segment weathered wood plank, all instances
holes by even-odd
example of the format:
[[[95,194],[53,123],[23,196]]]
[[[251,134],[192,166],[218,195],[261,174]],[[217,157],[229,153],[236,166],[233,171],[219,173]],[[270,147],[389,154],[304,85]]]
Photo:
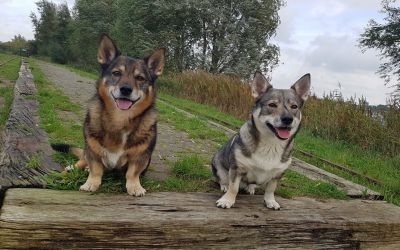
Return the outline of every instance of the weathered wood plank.
[[[349,197],[354,198],[362,198],[376,200],[383,200],[384,196],[370,189],[360,185],[347,180],[343,178],[316,167],[312,165],[298,159],[294,158],[290,167],[293,170],[304,175],[313,180],[317,180],[327,182],[334,184],[345,191]]]
[[[240,195],[234,208],[226,210],[215,208],[215,202],[221,194],[197,193],[150,193],[141,198],[120,194],[99,194],[93,195],[80,192],[31,189],[8,189],[0,217],[0,248],[132,248],[197,248],[242,249],[309,248],[316,249],[347,248],[400,249],[400,208],[382,201],[353,200],[349,201],[333,200],[318,201],[310,198],[278,199],[282,207],[280,211],[267,210],[262,203],[262,196]]]
[[[35,98],[37,91],[30,71],[27,63],[22,62],[18,79],[15,85],[14,98],[10,115],[5,127],[3,148],[0,154],[0,194],[6,189],[10,187],[31,187],[45,185],[38,177],[52,170],[61,170],[61,166],[53,161],[51,157],[52,150],[47,139],[47,135],[39,126],[38,103]]]

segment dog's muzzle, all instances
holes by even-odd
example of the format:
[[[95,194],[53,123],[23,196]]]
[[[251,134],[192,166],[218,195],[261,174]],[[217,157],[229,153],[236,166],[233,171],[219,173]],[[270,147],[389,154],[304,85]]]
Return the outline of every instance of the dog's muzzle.
[[[132,99],[130,96],[132,92],[132,89],[129,87],[124,86],[119,89],[120,91],[120,95],[117,96],[119,97],[115,97],[113,93],[111,93],[113,98],[115,102],[117,107],[122,110],[127,110],[131,108],[137,101],[139,101],[141,97],[140,96],[135,99]]]

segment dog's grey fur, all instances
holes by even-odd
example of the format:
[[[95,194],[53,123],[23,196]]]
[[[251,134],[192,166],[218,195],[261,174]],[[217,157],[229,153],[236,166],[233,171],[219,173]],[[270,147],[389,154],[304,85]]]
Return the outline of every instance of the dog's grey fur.
[[[275,201],[274,192],[279,180],[290,164],[294,138],[299,129],[302,116],[301,112],[304,102],[308,98],[310,87],[310,75],[306,74],[301,78],[289,89],[274,89],[260,72],[256,72],[252,85],[253,95],[256,99],[255,105],[252,112],[251,119],[242,126],[239,132],[228,141],[215,155],[212,161],[212,168],[215,179],[220,185],[222,191],[226,192],[217,202],[217,206],[223,208],[229,208],[234,205],[237,194],[240,188],[247,190],[250,194],[254,194],[256,186],[261,186],[265,188],[264,200],[266,207],[276,210],[280,209],[280,205]]]

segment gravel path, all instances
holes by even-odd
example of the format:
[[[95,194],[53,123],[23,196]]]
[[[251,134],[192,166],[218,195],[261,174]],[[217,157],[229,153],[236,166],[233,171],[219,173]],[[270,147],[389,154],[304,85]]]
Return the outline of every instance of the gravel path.
[[[206,141],[198,140],[194,141],[189,138],[188,134],[177,130],[167,124],[159,122],[158,125],[158,134],[156,147],[154,153],[153,151],[152,160],[149,169],[146,174],[148,177],[159,180],[163,180],[171,174],[168,162],[169,163],[177,160],[183,155],[199,154],[210,158],[213,152],[209,152],[215,147],[210,146],[211,141]],[[43,62],[39,62],[39,66],[46,77],[67,95],[72,101],[80,104],[83,109],[82,116],[75,119],[81,122],[86,109],[87,101],[91,98],[95,91],[95,81],[81,76],[65,68]],[[70,116],[74,114],[66,114],[65,111],[60,113],[60,117]]]

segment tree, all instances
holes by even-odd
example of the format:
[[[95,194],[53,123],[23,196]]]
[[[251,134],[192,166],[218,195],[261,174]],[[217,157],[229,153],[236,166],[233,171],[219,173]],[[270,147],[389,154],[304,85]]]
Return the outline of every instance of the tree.
[[[53,61],[64,64],[72,59],[68,42],[71,32],[70,24],[71,22],[71,17],[69,9],[67,4],[64,3],[57,6],[56,21],[57,19],[57,29],[54,35],[54,41],[51,45],[50,50],[51,57]]]
[[[41,55],[53,55],[52,59],[59,62],[64,62],[71,60],[76,64],[90,70],[98,68],[96,61],[96,50],[101,32],[111,35],[123,53],[136,57],[143,57],[147,55],[153,50],[159,47],[167,47],[168,59],[167,66],[170,70],[180,72],[184,70],[201,69],[214,73],[231,73],[248,79],[258,69],[267,73],[278,63],[279,48],[269,43],[270,38],[274,35],[279,21],[278,11],[283,4],[283,0],[224,0],[220,1],[212,0],[187,0],[183,1],[171,0],[76,0],[72,13],[72,19],[66,5],[56,5],[46,0],[42,0],[37,3],[39,15],[31,14],[32,21],[34,25],[36,41],[33,45]]]
[[[213,73],[232,73],[247,78],[257,69],[268,72],[277,64],[278,60],[279,50],[277,46],[269,44],[269,40],[275,33],[279,20],[278,11],[283,4],[281,0],[250,0],[246,1],[234,0],[225,0],[223,1],[208,1],[208,4],[203,4],[203,8],[200,9],[202,28],[202,39],[199,44],[202,47],[200,56],[203,67]]]
[[[11,52],[15,54],[25,55],[26,54],[29,47],[28,42],[22,35],[18,34],[19,35],[14,35],[14,37],[10,41],[3,43],[2,44],[3,49],[7,51]]]
[[[278,62],[279,50],[277,46],[269,44],[269,40],[275,33],[279,21],[278,10],[283,5],[283,0],[225,0],[221,1],[211,0],[198,1],[194,0],[179,1],[173,0],[157,1],[135,0],[119,0],[117,6],[116,24],[112,33],[127,51],[137,53],[141,50],[148,50],[157,46],[163,46],[168,49],[169,57],[168,65],[174,70],[179,71],[190,69],[203,69],[213,73],[230,73],[239,75],[246,78],[250,77],[257,68],[265,72],[270,71]]]
[[[361,35],[359,42],[362,49],[364,52],[368,49],[378,49],[382,60],[386,60],[380,66],[378,72],[385,81],[385,84],[394,87],[394,98],[400,100],[400,7],[395,7],[390,4],[396,2],[394,0],[383,0],[382,5],[383,7],[382,12],[387,15],[384,19],[384,23],[380,24],[374,20],[370,20],[365,30]],[[396,79],[396,84],[390,84],[390,83],[394,75]]]
[[[71,25],[72,33],[69,40],[71,52],[75,59],[75,63],[84,68],[91,71],[98,69],[98,65],[96,60],[97,48],[101,34],[105,33],[109,34],[114,24],[117,17],[115,10],[116,0],[76,0],[73,10],[73,20]]]
[[[57,9],[55,4],[46,0],[42,0],[36,3],[39,14],[39,16],[32,12],[30,16],[35,30],[35,37],[38,53],[45,56],[50,56],[50,50],[51,46],[48,46],[55,42],[55,36],[57,28]]]
[[[67,4],[65,3],[58,5],[55,4],[46,0],[42,0],[36,3],[38,8],[39,16],[32,12],[30,16],[35,29],[35,46],[39,55],[49,56],[54,61],[60,63],[67,63],[70,58],[68,39],[70,35],[70,28],[71,16]]]

